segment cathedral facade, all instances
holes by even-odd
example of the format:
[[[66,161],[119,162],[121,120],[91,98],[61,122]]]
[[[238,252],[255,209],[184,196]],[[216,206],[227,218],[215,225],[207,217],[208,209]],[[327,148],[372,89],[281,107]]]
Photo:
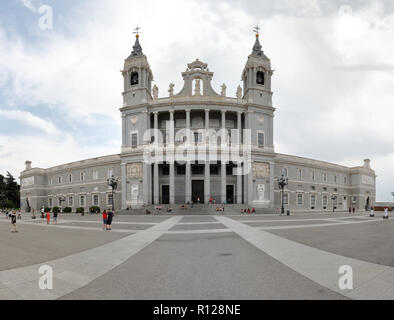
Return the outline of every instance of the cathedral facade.
[[[125,61],[122,73],[124,83],[123,106],[120,110],[122,119],[122,144],[120,154],[84,160],[46,169],[32,168],[30,160],[26,162],[26,168],[21,174],[21,204],[24,209],[56,206],[87,209],[92,206],[98,206],[103,209],[114,204],[116,210],[159,204],[211,203],[241,204],[247,207],[263,208],[266,212],[278,212],[281,207],[295,211],[324,211],[356,209],[363,210],[375,202],[375,192],[376,176],[367,158],[361,166],[351,168],[339,165],[275,152],[273,127],[275,109],[272,103],[271,79],[273,75],[270,59],[263,53],[257,33],[255,44],[242,72],[242,85],[237,88],[236,97],[228,97],[225,83],[218,94],[210,84],[214,74],[209,69],[207,64],[197,59],[188,65],[182,76],[185,84],[178,93],[174,92],[174,85],[170,84],[167,97],[158,98],[158,87],[152,85],[153,73],[139,43],[138,34],[132,53]],[[112,178],[118,179],[118,187],[114,192],[107,182]],[[280,188],[279,179],[287,183]]]

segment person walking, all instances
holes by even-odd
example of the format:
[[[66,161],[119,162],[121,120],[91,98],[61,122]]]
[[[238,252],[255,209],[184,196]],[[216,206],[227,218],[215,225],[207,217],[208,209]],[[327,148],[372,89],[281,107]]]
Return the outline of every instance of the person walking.
[[[49,210],[46,214],[47,223],[49,226],[50,222],[50,214]]]
[[[12,226],[11,231],[12,233],[16,233],[18,232],[16,226],[17,218],[17,216],[14,210],[12,213],[11,211],[10,217]]]
[[[353,214],[355,214],[355,207],[353,207]]]
[[[107,217],[106,230],[111,230],[112,221],[113,217],[113,213],[110,209],[107,213]]]
[[[388,212],[388,208],[385,208],[384,210],[384,214],[383,219],[389,219]]]
[[[370,213],[370,217],[374,217],[375,216],[374,213],[374,207],[371,207]]]
[[[103,212],[103,230],[107,229],[106,228],[107,222],[107,212],[105,209]]]
[[[57,224],[58,211],[56,209],[53,213],[53,221],[54,219],[53,224],[54,224],[58,225]]]

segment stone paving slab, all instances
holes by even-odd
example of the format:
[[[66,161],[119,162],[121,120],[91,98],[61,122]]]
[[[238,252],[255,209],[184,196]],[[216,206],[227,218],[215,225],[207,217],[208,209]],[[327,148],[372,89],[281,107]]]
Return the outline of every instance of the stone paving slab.
[[[182,223],[186,223],[203,222],[218,222],[211,216],[205,216],[199,217],[193,216],[195,217],[185,217],[179,222]]]
[[[335,254],[285,239],[264,231],[259,230],[225,217],[217,217],[217,219],[250,243],[277,260],[300,274],[323,286],[350,298],[365,299],[394,299],[394,296],[389,295],[394,286],[394,283],[387,283],[383,291],[379,284],[384,282],[387,274],[394,272],[392,267],[380,265]],[[339,268],[345,265],[351,266],[353,270],[354,280],[354,290],[341,290],[338,285],[339,277]]]
[[[234,233],[227,234],[192,235],[188,234],[176,235],[165,234],[127,261],[87,285],[62,298],[77,300],[89,298],[102,300],[123,299],[177,299],[181,300],[188,299],[196,300],[231,299],[345,299],[345,297],[316,284],[288,268],[248,243]]]
[[[151,225],[137,224],[129,224],[113,223],[112,226],[112,231],[116,231],[118,229],[125,230],[123,229],[130,230],[144,230],[149,228],[153,226]],[[71,222],[69,223],[62,223],[61,226],[69,226],[86,227],[86,223],[75,222]],[[97,223],[89,223],[89,227],[99,229],[97,230],[103,229],[103,224]]]
[[[0,263],[0,270],[4,270],[27,266],[59,258],[105,244],[121,238],[127,235],[119,233],[103,232],[98,236],[97,232],[87,232],[81,233],[80,230],[53,228],[45,226],[35,226],[19,224],[17,226],[20,233],[12,234],[10,231],[10,223],[0,223],[0,250],[1,254]]]
[[[117,266],[141,250],[159,237],[179,221],[182,217],[174,217],[156,225],[149,229],[141,232],[98,247],[62,258],[45,262],[45,264],[51,266],[53,270],[55,278],[59,273],[59,278],[56,279],[58,286],[52,290],[48,291],[39,289],[38,282],[40,276],[38,272],[40,265],[38,264],[12,270],[0,271],[0,287],[10,290],[18,297],[24,299],[56,299],[64,295],[74,291],[87,284],[93,279],[101,276]],[[78,283],[74,280],[69,280],[76,272],[79,279]]]
[[[296,225],[315,224],[319,224],[332,223],[331,221],[319,220],[313,220],[315,219],[308,221],[303,220],[301,221],[282,221],[274,222],[270,221],[268,222],[264,221],[248,222],[244,224],[246,224],[253,227],[259,227],[278,226],[284,226],[282,225],[291,226]]]
[[[215,223],[217,224],[210,223],[212,224],[191,224],[181,225],[177,225],[170,229],[169,231],[175,231],[194,230],[200,230],[219,229],[227,229],[224,225],[220,223]]]
[[[394,241],[394,220],[388,221],[375,220],[375,222],[367,223],[360,223],[332,226],[328,228],[322,227],[303,229],[273,230],[267,230],[271,233],[281,237],[323,250],[337,254],[378,264],[394,267],[394,251],[393,247]]]

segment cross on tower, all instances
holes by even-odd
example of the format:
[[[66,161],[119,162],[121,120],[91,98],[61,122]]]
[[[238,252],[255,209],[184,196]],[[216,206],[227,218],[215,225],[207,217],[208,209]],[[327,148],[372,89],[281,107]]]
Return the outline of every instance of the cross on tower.
[[[136,34],[137,38],[138,37],[140,32],[138,31],[141,29],[137,24],[137,27],[133,30],[136,30],[132,33]]]
[[[253,30],[256,34],[257,35],[261,34],[260,33],[261,28],[257,25],[258,26],[255,26]]]

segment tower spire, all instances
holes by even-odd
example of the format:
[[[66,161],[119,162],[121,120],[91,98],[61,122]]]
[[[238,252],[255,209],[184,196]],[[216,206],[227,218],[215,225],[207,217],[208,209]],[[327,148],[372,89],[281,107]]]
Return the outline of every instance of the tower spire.
[[[139,36],[140,32],[138,31],[141,29],[137,24],[137,26],[134,30],[136,31],[132,32],[135,34],[136,39],[135,43],[133,47],[133,52],[132,50],[131,56],[139,56],[143,55],[142,48],[139,42]]]
[[[261,28],[257,25],[253,30],[255,33],[256,39],[255,43],[253,47],[252,55],[253,55],[261,57],[266,57],[263,52],[262,49],[262,47],[259,40],[260,32]]]

